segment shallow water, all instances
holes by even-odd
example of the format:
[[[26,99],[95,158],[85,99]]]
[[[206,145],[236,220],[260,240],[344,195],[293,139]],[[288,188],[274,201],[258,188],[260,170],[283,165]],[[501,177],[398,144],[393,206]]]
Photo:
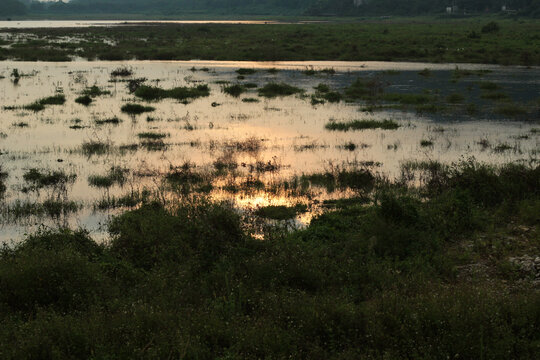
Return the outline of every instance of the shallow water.
[[[210,174],[215,171],[213,163],[220,157],[233,158],[239,166],[235,174],[214,180],[215,189],[209,194],[214,198],[230,200],[243,210],[271,204],[314,203],[351,194],[315,189],[307,196],[292,197],[282,192],[270,193],[260,191],[228,192],[223,185],[250,177],[275,185],[296,175],[309,174],[373,162],[372,171],[393,178],[400,175],[400,164],[408,160],[436,160],[449,163],[474,156],[479,161],[497,164],[513,161],[536,162],[540,136],[530,130],[538,125],[534,119],[510,121],[504,117],[481,112],[474,117],[457,114],[418,114],[414,111],[386,110],[369,113],[361,111],[363,104],[345,102],[312,106],[309,97],[293,96],[271,99],[259,98],[259,103],[244,103],[241,98],[258,97],[256,88],[238,98],[224,94],[217,81],[237,82],[235,70],[240,67],[259,69],[254,75],[248,75],[241,82],[256,83],[259,87],[271,81],[284,82],[300,87],[310,95],[317,84],[324,83],[341,90],[357,78],[378,76],[386,82],[388,91],[416,93],[425,88],[434,88],[442,95],[459,92],[482,103],[477,90],[472,88],[479,80],[498,83],[513,100],[525,103],[537,101],[540,90],[540,69],[460,64],[460,68],[493,70],[481,77],[465,77],[456,82],[450,81],[455,65],[369,62],[357,63],[335,62],[287,62],[265,63],[243,62],[134,62],[88,62],[52,63],[2,62],[0,68],[0,103],[1,107],[27,105],[41,98],[63,91],[67,100],[65,105],[53,105],[40,112],[0,109],[0,165],[9,175],[6,182],[8,189],[2,202],[4,206],[20,202],[42,201],[54,195],[48,190],[21,192],[25,184],[23,174],[30,169],[57,170],[78,174],[75,183],[67,188],[66,198],[80,204],[83,208],[74,214],[54,219],[27,217],[14,222],[6,217],[0,219],[0,240],[18,240],[40,227],[72,226],[88,228],[96,239],[107,240],[106,225],[109,218],[125,209],[94,211],[95,202],[105,197],[118,196],[145,188],[159,194],[162,189],[162,177],[173,168],[188,162],[194,164],[197,172]],[[131,66],[135,78],[148,78],[147,83],[165,88],[206,83],[210,85],[211,95],[184,105],[170,99],[149,104],[157,108],[155,112],[134,116],[123,115],[120,110],[123,103],[137,101],[122,82],[111,82],[110,72],[121,65]],[[324,126],[331,119],[343,121],[359,119],[391,119],[402,125],[398,130],[328,131]],[[131,170],[126,184],[105,190],[90,187],[88,176],[106,173],[111,166],[121,166]],[[166,134],[164,149],[152,151],[140,146],[134,151],[118,151],[120,145],[141,144],[137,134],[148,131]],[[93,85],[109,90],[112,94],[98,97],[88,108],[73,102],[86,87]],[[85,155],[81,150],[82,142],[99,141],[113,145],[115,149],[101,155]],[[261,147],[255,151],[226,151],[233,142],[255,140]],[[318,69],[331,68],[336,70],[335,75],[308,76],[302,72],[308,68]],[[511,148],[499,153],[478,143],[487,139],[491,145],[506,144]],[[24,74],[17,85],[12,82],[9,75],[14,67]],[[256,171],[256,163],[269,164],[277,166],[277,171]],[[96,124],[96,120],[115,117],[122,119],[121,124]],[[296,219],[296,224],[306,224],[319,208]],[[427,66],[434,74],[427,78],[417,74]],[[434,146],[421,147],[420,140],[431,140]],[[342,147],[353,142],[357,148],[350,152]],[[269,68],[282,69],[274,75],[262,70]],[[209,71],[191,71],[192,66],[198,69],[207,67]],[[400,71],[391,74],[385,70]],[[72,129],[75,124],[83,128]]]

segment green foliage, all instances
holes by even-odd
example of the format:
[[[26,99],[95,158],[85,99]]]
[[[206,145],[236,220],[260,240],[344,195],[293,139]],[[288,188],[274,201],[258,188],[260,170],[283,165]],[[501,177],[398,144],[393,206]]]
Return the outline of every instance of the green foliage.
[[[201,24],[157,25],[152,27],[152,41],[142,41],[148,37],[147,26],[128,26],[104,28],[71,29],[63,31],[65,36],[81,37],[89,41],[58,46],[53,40],[56,35],[56,29],[26,29],[26,33],[32,34],[43,40],[39,43],[29,42],[3,49],[0,55],[4,58],[31,61],[70,61],[72,55],[91,59],[114,60],[190,60],[194,59],[243,61],[330,61],[420,61],[427,62],[516,64],[531,66],[540,64],[540,56],[535,47],[539,31],[539,23],[529,20],[516,21],[500,18],[501,29],[497,35],[484,35],[477,39],[471,39],[467,36],[473,31],[479,32],[478,18],[445,20],[427,19],[423,18],[418,21],[398,19],[392,22],[376,19],[369,22],[345,22],[310,24],[281,24],[272,27],[271,32],[266,25],[234,26],[223,24],[203,25],[209,31],[200,33]],[[438,10],[443,9],[446,5],[440,4]],[[115,43],[110,45],[104,39]],[[374,97],[367,91],[366,96]]]
[[[110,226],[112,240],[99,246],[83,231],[66,230],[39,232],[17,246],[0,250],[0,354],[2,358],[219,358],[367,358],[535,358],[540,340],[540,296],[526,278],[515,282],[516,271],[504,265],[509,254],[528,250],[520,247],[532,240],[530,251],[536,250],[534,229],[511,242],[491,242],[498,238],[515,237],[516,224],[538,225],[539,168],[514,165],[491,167],[471,161],[448,166],[433,162],[406,163],[408,170],[427,172],[429,181],[418,190],[383,182],[375,186],[374,202],[361,197],[326,204],[337,208],[315,218],[307,228],[289,233],[277,232],[261,241],[253,239],[244,230],[240,215],[227,205],[195,200],[183,202],[173,209],[152,202],[114,218]],[[367,173],[353,175],[321,174],[312,181],[367,181]],[[480,272],[469,279],[462,270],[479,263],[489,267],[485,278]],[[281,214],[295,209],[275,207],[264,210]]]
[[[304,92],[302,89],[283,83],[267,83],[264,87],[260,88],[258,92],[260,97],[261,96],[270,98],[288,96]]]
[[[42,172],[38,169],[32,168],[27,171],[23,176],[24,180],[29,183],[35,188],[64,186],[69,183],[73,183],[78,175],[74,174],[67,174],[62,171],[56,171]]]
[[[159,100],[167,98],[175,99],[180,101],[188,99],[195,99],[201,97],[205,97],[209,96],[210,92],[208,85],[199,85],[195,87],[179,87],[167,90],[156,87],[147,86],[143,85],[143,86],[138,87],[134,94],[136,96],[148,101],[155,100]]]
[[[299,205],[289,207],[281,205],[277,206],[272,205],[259,208],[255,212],[256,215],[262,217],[274,220],[287,220],[291,219],[295,217],[299,214],[307,211],[307,207],[301,204],[297,204]]]
[[[75,102],[85,106],[89,106],[93,101],[91,97],[87,95],[85,95],[83,96],[77,97],[75,100]]]
[[[369,129],[373,129],[394,130],[400,127],[396,122],[387,119],[382,121],[376,120],[355,120],[348,122],[341,122],[331,121],[325,125],[326,130],[338,131],[361,130]]]
[[[223,87],[223,92],[230,95],[234,97],[238,97],[243,93],[247,90],[246,89],[245,86],[239,84],[236,84],[232,85]]]
[[[147,112],[151,112],[155,111],[155,108],[150,106],[145,106],[138,104],[130,103],[122,106],[121,111],[128,114],[135,115],[141,114]]]

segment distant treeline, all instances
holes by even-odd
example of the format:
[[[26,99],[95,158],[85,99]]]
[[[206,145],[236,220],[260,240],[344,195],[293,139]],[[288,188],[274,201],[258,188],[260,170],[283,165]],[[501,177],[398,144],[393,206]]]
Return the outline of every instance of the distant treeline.
[[[257,15],[297,15],[330,16],[411,15],[440,14],[445,13],[448,7],[455,6],[455,14],[472,14],[501,12],[503,5],[512,13],[540,17],[540,0],[81,0],[41,2],[34,0],[3,0],[0,4],[0,15],[20,15],[26,12],[33,13],[106,14],[147,14],[156,15],[187,14]]]

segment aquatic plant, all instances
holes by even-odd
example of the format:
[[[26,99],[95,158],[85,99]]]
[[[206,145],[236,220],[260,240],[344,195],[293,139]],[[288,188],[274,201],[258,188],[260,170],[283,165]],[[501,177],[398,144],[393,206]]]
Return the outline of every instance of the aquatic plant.
[[[347,122],[343,122],[331,121],[325,125],[326,130],[339,131],[360,130],[369,129],[373,129],[394,130],[400,127],[400,125],[394,121],[386,119],[381,121],[377,120],[355,120]]]
[[[223,92],[230,95],[234,97],[238,97],[243,93],[246,91],[246,87],[242,85],[238,84],[233,84],[235,85],[224,86],[222,89]]]
[[[121,111],[128,114],[132,115],[136,115],[141,114],[147,112],[151,112],[155,111],[155,107],[141,105],[139,104],[129,103],[122,106]]]
[[[92,97],[91,97],[87,95],[82,95],[84,96],[77,97],[75,100],[76,103],[86,106],[88,106],[93,102]]]
[[[298,204],[294,206],[275,205],[271,205],[258,208],[254,213],[258,216],[269,219],[276,220],[288,220],[296,217],[299,213],[303,213],[307,211],[307,206],[303,204]]]
[[[116,68],[116,69],[111,72],[111,76],[116,77],[128,77],[133,75],[134,73],[132,69],[133,68],[123,66],[123,67]]]
[[[134,95],[148,101],[155,100],[159,100],[167,98],[175,99],[180,101],[190,99],[195,99],[201,97],[205,97],[209,96],[210,92],[208,85],[198,85],[194,87],[178,87],[168,90],[156,87],[142,85],[136,89]]]
[[[256,73],[257,71],[255,69],[249,68],[241,68],[236,70],[236,73],[240,75],[251,75]]]
[[[267,83],[264,87],[260,88],[258,92],[259,96],[271,98],[282,96],[288,96],[301,93],[304,91],[299,88],[289,85],[285,83]]]

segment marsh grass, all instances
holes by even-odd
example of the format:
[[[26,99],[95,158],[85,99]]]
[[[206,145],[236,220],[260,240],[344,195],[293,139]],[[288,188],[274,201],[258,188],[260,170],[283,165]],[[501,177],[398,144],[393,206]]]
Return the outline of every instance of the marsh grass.
[[[300,94],[304,92],[302,89],[293,86],[285,83],[269,83],[264,86],[258,90],[259,96],[270,98],[288,96],[296,94]]]
[[[510,117],[518,117],[523,116],[527,114],[527,109],[523,106],[518,104],[512,103],[509,103],[498,106],[495,111],[499,114]]]
[[[92,175],[88,178],[88,182],[91,186],[99,188],[109,188],[115,185],[123,186],[127,180],[127,176],[130,172],[129,169],[123,168],[117,166],[113,166],[106,175]]]
[[[243,76],[248,75],[252,75],[256,73],[257,71],[257,70],[250,68],[241,68],[236,70],[236,73]]]
[[[156,140],[164,139],[165,138],[169,136],[169,135],[165,133],[149,132],[141,132],[143,133],[138,133],[137,135],[139,139]]]
[[[14,203],[5,205],[0,211],[4,219],[7,219],[17,221],[30,217],[41,217],[46,216],[54,218],[75,213],[81,209],[81,205],[73,201],[53,199],[48,199],[41,203],[36,203],[25,201],[16,200]]]
[[[342,100],[343,96],[340,92],[332,91],[328,85],[320,83],[320,84],[313,88],[316,90],[315,94],[311,98],[311,104],[314,105],[318,104],[323,103],[327,101],[331,103],[336,103]]]
[[[147,191],[134,191],[125,195],[117,197],[118,196],[108,196],[104,197],[97,201],[94,205],[94,210],[102,210],[122,208],[135,208],[140,204],[146,202],[149,195]]]
[[[121,123],[122,121],[121,119],[115,116],[114,117],[102,119],[95,119],[94,121],[96,125],[101,125],[108,124],[117,125]]]
[[[93,98],[105,95],[110,95],[111,93],[110,91],[101,89],[101,88],[96,85],[91,86],[93,87],[88,87],[83,90],[82,95],[84,96],[88,96]]]
[[[343,122],[331,121],[325,125],[325,129],[333,131],[339,131],[360,130],[373,129],[394,130],[399,128],[401,126],[393,120],[381,120],[383,121],[375,120],[355,120],[347,122]]]
[[[298,204],[294,206],[272,205],[261,207],[255,210],[255,215],[265,218],[273,220],[278,220],[282,221],[285,220],[289,220],[295,218],[298,214],[307,212],[308,209],[306,205],[302,204]]]
[[[129,103],[122,106],[121,109],[122,112],[132,115],[138,115],[147,112],[151,112],[155,111],[155,107],[142,105],[133,103]]]
[[[88,95],[82,95],[84,96],[77,97],[75,100],[76,103],[86,106],[88,106],[93,102],[92,97],[91,97]]]
[[[190,99],[196,99],[202,97],[208,97],[210,94],[210,88],[205,84],[203,85],[198,85],[194,87],[178,87],[170,89],[164,89],[157,87],[142,85],[135,90],[134,94],[138,97],[148,101],[152,101],[159,100],[167,98],[171,98],[176,100],[183,101]]]
[[[63,171],[59,170],[51,171],[43,171],[33,168],[26,171],[23,175],[24,180],[31,185],[31,189],[37,190],[46,187],[61,188],[65,188],[66,185],[74,183],[77,177],[77,174],[68,174]]]
[[[237,84],[233,84],[235,85],[224,86],[222,89],[223,92],[234,97],[238,97],[242,94],[247,91],[246,87],[243,85]]]
[[[485,91],[487,92],[482,92],[481,97],[482,99],[495,100],[506,100],[510,98],[506,93],[494,91]]]
[[[85,141],[81,146],[82,153],[88,156],[95,155],[102,155],[107,153],[111,151],[112,147],[113,146],[109,143],[104,141],[98,140],[88,140],[90,141]]]
[[[22,109],[37,112],[41,111],[45,109],[47,105],[63,105],[66,101],[65,95],[61,94],[56,95],[40,99],[30,104],[22,106]],[[4,109],[8,109],[13,110],[19,107],[4,107]]]
[[[8,172],[7,172],[3,170],[3,167],[0,163],[0,196],[3,196],[7,190],[7,185],[6,187],[5,181],[8,177],[9,176]]]
[[[324,204],[334,210],[315,217],[305,229],[288,231],[280,226],[268,227],[263,242],[252,234],[248,222],[258,223],[256,218],[239,214],[227,203],[213,203],[204,198],[187,199],[170,208],[151,201],[113,218],[109,226],[110,242],[98,245],[85,231],[41,230],[18,245],[0,250],[0,313],[3,319],[0,340],[5,358],[40,358],[53,352],[58,357],[122,357],[144,349],[156,357],[213,359],[217,356],[233,358],[407,358],[414,353],[430,359],[458,355],[464,358],[535,358],[538,339],[537,320],[540,315],[540,304],[532,279],[508,262],[508,258],[537,251],[535,227],[538,221],[538,168],[512,164],[496,167],[469,161],[442,168],[432,164],[418,166],[433,170],[421,190],[384,182],[377,186],[373,198],[358,195]],[[284,209],[266,209],[281,216]],[[319,174],[324,180],[338,175]]]
[[[116,68],[116,69],[111,72],[111,76],[114,77],[128,77],[133,75],[134,73],[132,68],[123,66],[123,67]]]

